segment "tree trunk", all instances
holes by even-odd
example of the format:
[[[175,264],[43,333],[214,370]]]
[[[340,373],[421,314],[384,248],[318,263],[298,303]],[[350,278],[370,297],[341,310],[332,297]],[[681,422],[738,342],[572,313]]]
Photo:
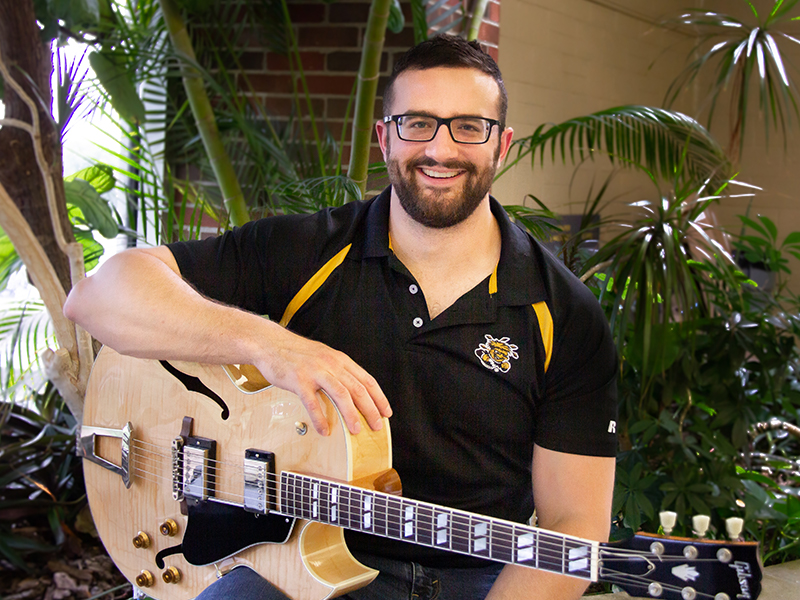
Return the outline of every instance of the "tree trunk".
[[[52,67],[50,48],[41,41],[40,32],[36,24],[33,0],[0,0],[0,50],[11,74],[30,97],[41,103],[39,107],[42,141],[46,162],[53,177],[58,209],[58,221],[63,229],[67,242],[75,242],[66,213],[60,136],[50,113],[51,96],[50,79]],[[16,204],[45,250],[65,291],[72,289],[68,259],[56,243],[44,185],[36,160],[31,136],[26,132],[10,126],[0,127],[0,181]],[[7,83],[5,89],[5,118],[32,123],[30,109]]]

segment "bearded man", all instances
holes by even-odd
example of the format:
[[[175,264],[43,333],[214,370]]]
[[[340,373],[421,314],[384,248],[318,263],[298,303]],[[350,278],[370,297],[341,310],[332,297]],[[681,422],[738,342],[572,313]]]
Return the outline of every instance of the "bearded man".
[[[592,294],[522,229],[513,224],[489,191],[497,169],[509,151],[513,133],[506,125],[507,95],[497,64],[474,43],[443,35],[412,48],[396,65],[384,95],[384,117],[375,126],[392,185],[376,198],[309,215],[280,216],[253,222],[217,238],[128,251],[114,257],[71,292],[64,313],[114,349],[134,356],[222,364],[254,364],[270,383],[299,395],[318,433],[330,432],[315,395],[322,389],[337,406],[352,435],[359,432],[359,412],[374,430],[391,415],[393,461],[407,497],[524,524],[536,509],[539,527],[594,540],[608,539],[615,463],[616,355],[605,318]],[[498,562],[490,555],[469,556],[349,531],[347,545],[361,562],[380,571],[374,582],[345,596],[352,599],[464,600],[472,598],[562,600],[579,598],[587,582],[560,574]],[[269,599],[286,597],[251,570],[235,569],[205,590],[201,598]]]

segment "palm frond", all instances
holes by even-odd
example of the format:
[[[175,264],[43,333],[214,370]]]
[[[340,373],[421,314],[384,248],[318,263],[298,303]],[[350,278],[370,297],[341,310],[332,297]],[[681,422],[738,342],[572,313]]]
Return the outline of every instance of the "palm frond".
[[[688,116],[672,111],[646,106],[628,105],[613,108],[569,120],[557,125],[545,124],[538,127],[532,135],[515,142],[517,154],[508,160],[498,177],[528,156],[533,168],[538,161],[542,166],[547,156],[555,162],[558,154],[562,162],[569,160],[574,164],[599,155],[607,156],[613,164],[644,169],[660,179],[671,180],[678,176],[699,183],[710,180],[714,187],[730,178],[732,167],[724,151],[704,127]]]

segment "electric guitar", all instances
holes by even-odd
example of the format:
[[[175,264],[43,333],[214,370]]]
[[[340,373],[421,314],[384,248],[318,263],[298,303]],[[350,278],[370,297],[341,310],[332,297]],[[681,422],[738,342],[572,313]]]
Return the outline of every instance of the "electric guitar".
[[[511,564],[521,565],[593,581],[612,582],[632,595],[671,599],[756,600],[762,586],[757,543],[697,540],[639,535],[621,543],[602,543],[400,497],[400,481],[393,470],[388,420],[377,433],[363,423],[359,435],[350,435],[334,405],[319,393],[333,433],[322,437],[308,424],[305,408],[294,394],[270,386],[255,368],[134,359],[104,348],[97,359],[87,388],[84,419],[79,440],[89,502],[100,537],[110,555],[125,576],[148,595],[159,600],[190,600],[232,567],[248,565],[294,600],[328,599],[369,584],[379,573],[355,561],[345,545],[343,528]]]

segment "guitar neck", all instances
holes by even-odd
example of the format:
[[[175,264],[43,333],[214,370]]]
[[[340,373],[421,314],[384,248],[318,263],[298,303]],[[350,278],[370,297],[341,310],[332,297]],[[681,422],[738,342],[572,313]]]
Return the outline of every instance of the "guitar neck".
[[[285,471],[280,476],[280,512],[287,516],[320,522],[360,532],[494,561],[525,566],[597,582],[599,543],[485,516],[303,475]]]

